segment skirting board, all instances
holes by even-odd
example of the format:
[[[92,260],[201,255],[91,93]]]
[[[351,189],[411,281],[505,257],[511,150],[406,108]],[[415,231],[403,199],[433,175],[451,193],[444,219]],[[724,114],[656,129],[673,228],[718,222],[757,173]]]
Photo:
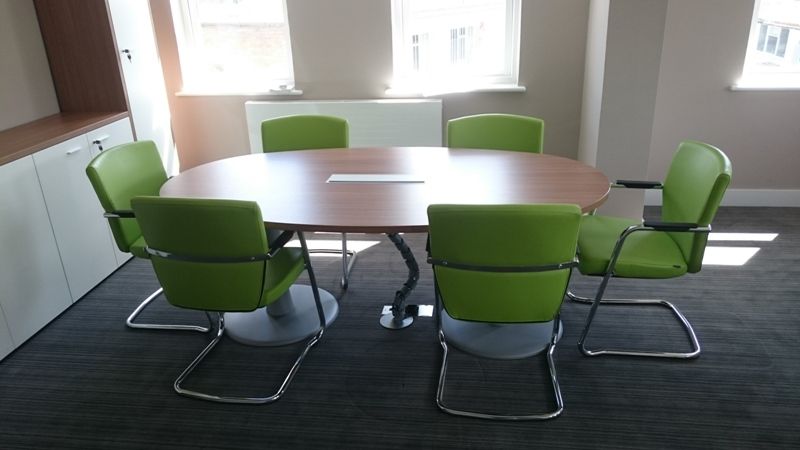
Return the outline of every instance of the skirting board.
[[[757,206],[768,207],[800,207],[800,190],[782,190],[760,189],[728,189],[722,201],[722,206],[742,206],[753,207]],[[661,195],[660,191],[653,190],[645,192],[645,204],[655,206],[661,205]]]

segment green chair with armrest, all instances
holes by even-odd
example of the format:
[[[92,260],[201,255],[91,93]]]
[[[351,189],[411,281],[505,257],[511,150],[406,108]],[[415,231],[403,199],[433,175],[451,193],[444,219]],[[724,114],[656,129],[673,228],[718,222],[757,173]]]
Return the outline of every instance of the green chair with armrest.
[[[319,115],[291,115],[265,120],[261,124],[262,150],[266,153],[293,150],[334,148],[347,148],[349,144],[349,126],[346,120],[335,116]],[[342,254],[342,269],[341,286],[346,289],[348,285],[350,272],[356,259],[357,253],[347,248],[346,233],[342,233],[341,244],[341,249],[313,249],[310,253],[329,253]]]
[[[542,153],[543,149],[544,123],[541,119],[527,116],[493,113],[467,116],[449,120],[447,126],[447,146],[453,148],[476,148],[506,150]]]
[[[309,350],[319,341],[325,330],[325,318],[315,277],[310,265],[305,238],[298,232],[301,248],[284,247],[294,233],[285,230],[273,242],[269,242],[260,209],[255,202],[234,200],[155,197],[136,197],[130,202],[147,243],[146,250],[167,299],[173,306],[217,313],[217,333],[210,342],[174,382],[174,390],[181,395],[215,402],[261,404],[274,402],[283,395]],[[304,270],[308,271],[320,327],[307,338],[305,345],[276,391],[268,396],[236,397],[205,393],[185,388],[181,384],[195,370],[221,339],[225,331],[225,312],[249,312],[273,304],[283,296]]]
[[[578,205],[542,204],[538,205],[432,205],[428,207],[429,227],[429,245],[428,262],[433,265],[439,342],[443,350],[436,400],[439,409],[454,415],[499,420],[530,420],[555,418],[563,411],[563,403],[553,357],[557,341],[561,335],[560,310],[572,270],[577,264],[575,257],[581,214]],[[496,359],[521,359],[544,353],[555,400],[555,409],[536,413],[483,412],[446,406],[444,399],[448,361],[448,344],[474,356]],[[476,244],[475,236],[481,236],[480,242]]]
[[[663,184],[659,182],[620,180],[611,186],[627,188],[662,189],[661,221],[639,221],[599,215],[587,215],[583,217],[579,241],[579,271],[585,275],[603,277],[594,298],[581,297],[568,292],[569,299],[592,304],[578,344],[582,353],[588,356],[606,355],[643,356],[685,359],[699,357],[701,348],[692,326],[682,313],[670,302],[657,299],[602,299],[610,278],[665,279],[679,277],[687,273],[695,273],[700,270],[711,224],[730,181],[732,171],[730,161],[722,151],[710,145],[695,141],[683,141],[674,156]],[[639,351],[620,349],[589,349],[586,340],[596,312],[600,304],[633,305],[659,305],[669,308],[683,326],[692,347],[689,352]]]
[[[86,172],[108,220],[116,244],[120,251],[132,253],[137,258],[150,258],[145,249],[146,245],[137,222],[130,207],[130,201],[136,195],[158,195],[160,188],[167,179],[157,147],[153,141],[137,141],[107,149],[95,157],[86,168]],[[159,288],[145,299],[130,315],[126,321],[127,327],[139,329],[183,330],[208,332],[210,327],[190,325],[135,323],[136,317],[162,293],[163,289]]]

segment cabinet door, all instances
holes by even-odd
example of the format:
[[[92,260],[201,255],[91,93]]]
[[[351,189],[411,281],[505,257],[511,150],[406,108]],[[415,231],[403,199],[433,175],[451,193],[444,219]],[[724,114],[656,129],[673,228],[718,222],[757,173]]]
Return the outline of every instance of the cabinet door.
[[[96,195],[85,173],[85,169],[91,159],[89,146],[85,136],[79,136],[38,152],[33,157],[47,208],[73,301],[80,298],[117,268],[117,262],[113,252],[113,247],[106,220],[102,215]]]
[[[0,302],[13,342],[19,346],[71,304],[70,294],[37,176],[32,156],[28,156],[0,166],[0,268]]]
[[[148,1],[108,0],[118,50],[134,128],[137,140],[153,140],[159,149],[167,174],[174,175],[178,173],[178,159],[172,137],[170,115],[164,79],[154,34],[150,8]]]
[[[133,138],[129,119],[124,119],[112,123],[87,133],[87,139],[90,145],[90,150],[91,158],[95,157],[103,150],[125,143],[132,142]],[[129,253],[120,251],[114,242],[113,249],[117,265],[120,266],[129,260],[133,256]],[[102,215],[103,209],[95,195],[95,204],[99,215]],[[113,244],[114,240],[110,228],[106,225]]]

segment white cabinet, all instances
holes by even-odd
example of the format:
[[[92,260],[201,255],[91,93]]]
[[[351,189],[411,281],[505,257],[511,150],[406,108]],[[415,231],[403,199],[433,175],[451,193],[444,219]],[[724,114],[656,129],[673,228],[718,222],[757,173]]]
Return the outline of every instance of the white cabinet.
[[[113,251],[113,245],[107,224],[93,189],[86,176],[85,169],[91,159],[89,142],[86,135],[81,135],[36,153],[33,157],[50,219],[73,301],[78,300],[103,279],[117,268],[117,261]]]
[[[133,140],[132,124],[137,140],[154,140],[158,146],[168,174],[177,174],[178,162],[172,138],[166,91],[155,42],[149,2],[122,0],[33,0],[39,27],[48,56],[50,72],[58,95],[60,113],[7,130],[0,130],[0,359],[25,341],[131,256],[116,250],[101,208],[85,174],[86,163],[100,150]],[[118,121],[85,133],[98,124],[125,117]],[[63,138],[63,143],[44,148]]]
[[[0,360],[24,342],[110,274],[131,255],[124,253],[118,263],[115,246],[100,205],[84,171],[94,153],[100,152],[100,145],[91,143],[96,141],[111,146],[133,141],[129,118],[125,118],[0,166]]]
[[[168,175],[177,175],[179,166],[171,130],[170,114],[165,84],[154,33],[149,2],[145,1],[115,0],[107,0],[113,27],[113,31],[120,58],[125,87],[128,97],[129,108],[137,140],[151,140],[156,143]]]
[[[43,327],[71,304],[70,294],[35,168],[32,155],[0,166],[0,268],[0,303],[13,343],[18,346]]]

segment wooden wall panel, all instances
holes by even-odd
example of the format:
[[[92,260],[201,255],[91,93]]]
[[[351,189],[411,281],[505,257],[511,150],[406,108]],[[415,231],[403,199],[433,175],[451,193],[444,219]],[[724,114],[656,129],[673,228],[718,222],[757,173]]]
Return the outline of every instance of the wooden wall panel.
[[[65,113],[76,112],[123,112],[129,110],[109,15],[105,0],[34,0],[40,26],[61,111]]]

